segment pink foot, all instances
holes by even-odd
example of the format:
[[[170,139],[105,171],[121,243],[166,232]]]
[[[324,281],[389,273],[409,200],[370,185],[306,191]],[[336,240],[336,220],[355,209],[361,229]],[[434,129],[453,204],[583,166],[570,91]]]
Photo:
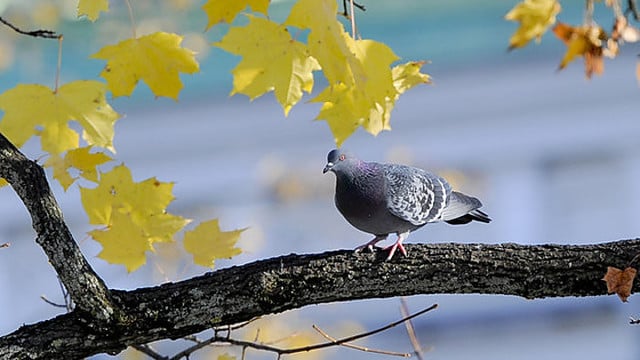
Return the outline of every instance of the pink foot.
[[[375,238],[368,242],[355,248],[355,253],[362,251],[363,249],[367,249],[371,252],[374,252],[374,247],[378,248],[375,245],[379,242],[384,240],[388,237],[386,235],[384,236],[376,236]]]
[[[408,236],[409,232],[404,232],[406,233],[402,233],[398,234],[398,238],[394,244],[386,248],[385,249],[385,250],[389,250],[389,254],[385,261],[387,261],[391,260],[397,249],[398,250],[399,249],[402,254],[406,257],[407,256],[407,252],[402,243]]]

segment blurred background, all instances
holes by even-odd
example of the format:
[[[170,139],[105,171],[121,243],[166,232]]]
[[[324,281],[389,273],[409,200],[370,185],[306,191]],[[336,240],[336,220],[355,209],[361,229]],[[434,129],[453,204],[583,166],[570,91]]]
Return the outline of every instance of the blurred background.
[[[356,13],[360,35],[386,43],[404,60],[430,60],[423,70],[433,76],[433,85],[417,87],[400,97],[392,117],[393,130],[374,137],[360,130],[344,145],[363,159],[407,163],[437,172],[462,191],[480,197],[493,223],[452,227],[445,224],[430,225],[411,235],[409,242],[449,242],[586,244],[639,237],[640,233],[640,120],[640,91],[635,75],[640,46],[627,43],[617,60],[605,62],[605,75],[586,81],[581,58],[560,73],[556,70],[566,47],[549,33],[540,44],[507,53],[508,38],[517,26],[502,18],[517,1],[476,2],[411,0],[378,2],[362,0],[368,11]],[[197,51],[202,71],[194,76],[182,76],[185,86],[178,101],[156,98],[141,84],[130,98],[112,99],[111,104],[124,116],[116,125],[116,159],[130,167],[137,182],[156,175],[159,180],[176,182],[171,212],[199,221],[219,217],[223,230],[250,227],[239,240],[243,254],[229,261],[215,261],[218,268],[290,253],[310,253],[353,248],[371,238],[348,225],[333,206],[334,175],[321,175],[327,152],[335,146],[326,123],[314,121],[318,104],[298,104],[286,119],[271,94],[251,102],[243,96],[228,97],[232,84],[230,72],[238,59],[208,45],[226,33],[226,26],[217,26],[205,33],[206,18],[197,0],[133,1],[139,35],[158,30],[185,33],[184,46]],[[623,305],[616,296],[529,301],[511,296],[445,295],[407,297],[410,312],[438,303],[441,307],[413,321],[427,359],[638,359],[640,355],[640,330],[627,324],[629,316],[640,316],[640,307],[634,295]],[[56,276],[35,240],[28,214],[10,187],[0,189],[0,243],[11,242],[11,248],[0,250],[0,335],[62,312],[40,300],[41,295],[54,302],[63,301]],[[112,10],[94,24],[75,19],[76,1],[0,1],[0,15],[20,27],[53,29],[65,34],[61,80],[96,79],[105,62],[87,58],[103,46],[130,37],[131,30],[125,4],[111,1]],[[322,341],[309,330],[314,323],[337,338],[378,327],[401,318],[399,298],[318,305],[275,316],[245,332],[250,339],[258,326],[272,339]],[[194,265],[178,246],[161,244],[143,268],[129,275],[122,266],[110,265],[96,257],[101,247],[86,235],[91,228],[81,207],[77,185],[65,193],[55,182],[53,187],[68,222],[85,255],[111,288],[129,289],[188,278],[208,270]],[[5,27],[0,29],[0,92],[22,83],[54,84],[57,41],[20,37]],[[405,328],[398,327],[358,343],[368,347],[401,352],[413,352]],[[388,357],[341,348],[298,357],[372,359]],[[584,2],[564,2],[559,21],[581,24]],[[269,16],[284,20],[293,1],[273,1]],[[598,3],[595,19],[608,31],[613,22],[610,12]],[[156,347],[168,356],[186,345],[178,341],[161,343]],[[23,149],[31,159],[45,156],[34,139]],[[247,359],[275,358],[272,354],[249,352]],[[213,351],[197,353],[196,359],[213,355]],[[235,348],[220,350],[239,355]],[[127,357],[142,358],[128,351]]]

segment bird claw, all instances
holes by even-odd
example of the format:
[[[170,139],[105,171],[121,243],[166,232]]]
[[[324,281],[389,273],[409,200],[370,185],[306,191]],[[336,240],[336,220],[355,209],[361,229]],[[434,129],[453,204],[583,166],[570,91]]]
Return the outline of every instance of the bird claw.
[[[363,245],[362,245],[355,248],[353,252],[358,253],[365,249],[366,249],[370,252],[375,252],[376,250],[381,248],[368,243]]]

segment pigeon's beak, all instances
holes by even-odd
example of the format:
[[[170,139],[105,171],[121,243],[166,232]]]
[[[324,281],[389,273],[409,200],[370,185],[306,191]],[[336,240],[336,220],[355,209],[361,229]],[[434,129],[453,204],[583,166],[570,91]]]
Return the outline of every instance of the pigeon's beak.
[[[331,171],[334,165],[332,162],[328,162],[324,168],[323,170],[323,174],[329,171]]]

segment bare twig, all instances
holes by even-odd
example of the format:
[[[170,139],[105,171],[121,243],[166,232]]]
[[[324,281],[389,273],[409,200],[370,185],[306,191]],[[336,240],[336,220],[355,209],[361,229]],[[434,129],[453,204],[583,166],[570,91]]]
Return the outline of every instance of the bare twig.
[[[132,35],[134,39],[137,38],[136,32],[136,28],[135,19],[132,6],[130,2],[130,0],[125,0],[124,2],[126,3],[128,10],[130,20],[132,29]]]
[[[47,298],[46,297],[45,295],[41,295],[40,298],[46,303],[54,307],[58,308],[62,308],[66,309],[67,308],[66,304],[59,304],[52,301]]]
[[[61,37],[62,35],[50,30],[42,30],[42,29],[30,31],[26,31],[19,28],[15,26],[0,16],[0,22],[7,26],[16,32],[25,35],[34,37],[38,37],[50,39],[56,39]]]
[[[163,356],[158,353],[154,350],[149,347],[149,346],[145,344],[143,345],[133,345],[132,348],[148,356],[153,359],[158,360],[166,360],[169,359],[165,356]]]
[[[349,10],[348,12],[347,8],[347,0],[343,0],[343,12],[339,14],[343,16],[348,19],[350,18]],[[351,3],[353,4],[352,6],[362,11],[366,11],[366,10],[365,6],[354,1]],[[354,9],[352,8],[352,10],[351,8],[352,14]],[[349,0],[350,2],[352,1],[350,0]]]
[[[73,311],[74,305],[69,293],[65,288],[59,277],[58,279],[59,285],[61,293],[63,297],[64,303],[62,304],[56,303],[50,300],[44,295],[40,296],[41,300],[50,305],[59,308],[64,308],[69,312]]]
[[[369,352],[387,355],[405,357],[409,357],[412,356],[408,353],[402,353],[383,350],[372,349],[365,347],[348,343],[344,343],[339,345],[342,346],[361,351],[365,352]],[[315,325],[312,325],[313,329],[315,330],[327,339],[335,343],[337,340]]]
[[[640,11],[639,11],[635,0],[628,0],[627,5],[628,3],[628,7],[625,13],[631,13],[632,15],[636,21],[640,21]]]
[[[0,243],[0,248],[8,248],[10,245],[10,243],[2,243],[1,245]]]
[[[414,353],[419,360],[424,360],[424,355],[423,357],[424,352],[419,342],[415,333],[415,330],[411,321],[405,321],[405,325],[409,338],[414,349]],[[403,296],[401,299],[401,306],[400,308],[402,317],[407,317],[409,313],[408,308],[406,301]]]
[[[352,31],[352,35],[353,39],[356,39],[357,31],[355,18],[354,5],[354,0],[349,0],[350,6],[351,17],[350,18]]]
[[[228,336],[219,336],[216,331],[214,336],[204,341],[194,340],[192,338],[188,339],[198,343],[178,353],[171,357],[158,357],[153,359],[172,360],[178,360],[183,358],[187,358],[193,353],[209,345],[225,343],[224,344],[242,346],[242,358],[244,358],[247,348],[266,351],[276,353],[280,358],[282,355],[313,351],[333,346],[342,345],[350,347],[359,348],[354,345],[346,344],[356,340],[371,336],[389,329],[418,316],[435,309],[439,305],[435,304],[429,307],[409,316],[405,316],[400,320],[389,324],[380,328],[367,332],[340,339],[333,339],[327,336],[331,341],[323,343],[308,346],[293,348],[281,348],[266,344],[257,342],[257,335],[254,341],[249,341],[234,339]],[[373,352],[390,355],[409,357],[410,354],[387,352],[362,348],[358,350]],[[244,326],[251,321],[241,324],[236,327]],[[315,325],[314,329],[322,333]],[[142,350],[136,347],[137,350],[142,351]]]
[[[586,6],[584,18],[584,25],[589,26],[591,26],[593,23],[594,4],[594,0],[586,0]]]

